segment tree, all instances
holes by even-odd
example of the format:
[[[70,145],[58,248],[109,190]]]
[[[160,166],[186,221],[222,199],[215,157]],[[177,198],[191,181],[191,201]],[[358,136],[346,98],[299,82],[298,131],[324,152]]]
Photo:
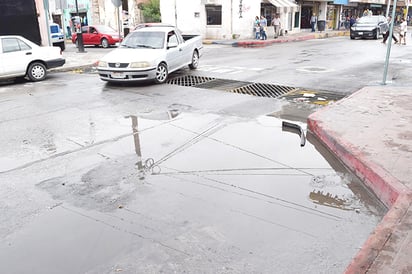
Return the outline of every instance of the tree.
[[[160,7],[160,0],[149,0],[148,2],[139,4],[139,7],[142,11],[144,17],[144,21],[147,22],[161,22]]]

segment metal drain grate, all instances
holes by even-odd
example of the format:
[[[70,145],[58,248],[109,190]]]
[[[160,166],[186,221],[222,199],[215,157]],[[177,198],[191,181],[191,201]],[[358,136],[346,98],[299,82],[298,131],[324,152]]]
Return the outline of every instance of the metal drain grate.
[[[296,88],[288,86],[284,86],[269,84],[257,83],[242,81],[222,79],[208,77],[190,75],[180,76],[171,79],[166,82],[170,84],[200,88],[221,90],[240,94],[244,94],[262,97],[276,98],[286,94],[292,91],[296,90]]]
[[[219,79],[215,79],[212,81],[208,82],[198,85],[195,86],[199,88],[210,89],[215,89],[220,90],[227,91],[231,92],[233,90],[246,85],[250,84],[250,82],[246,82],[233,80]]]
[[[184,75],[186,76],[181,76],[173,78],[167,81],[167,84],[171,84],[175,85],[186,86],[190,87],[195,86],[214,80],[216,78],[198,76],[188,75]]]
[[[270,84],[254,83],[248,85],[240,87],[236,89],[232,90],[232,92],[243,94],[247,94],[256,96],[276,98],[286,94],[292,91],[296,90],[296,88],[287,86],[274,85]]]

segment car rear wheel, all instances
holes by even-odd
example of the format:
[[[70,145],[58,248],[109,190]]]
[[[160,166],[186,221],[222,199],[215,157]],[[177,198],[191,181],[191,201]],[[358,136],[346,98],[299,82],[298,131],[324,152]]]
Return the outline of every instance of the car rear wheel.
[[[167,67],[165,63],[160,63],[162,64],[159,64],[156,70],[156,76],[154,80],[155,80],[155,83],[160,84],[164,83],[167,79],[168,75],[168,71]]]
[[[107,39],[105,38],[104,37],[101,41],[101,46],[104,48],[108,48],[109,47],[109,43]]]
[[[40,81],[45,79],[47,75],[47,70],[44,64],[43,64],[39,62],[35,62],[29,65],[27,72],[27,77],[32,81]]]
[[[189,63],[189,68],[192,69],[196,69],[198,67],[199,61],[199,55],[197,51],[195,50],[192,55],[192,61],[190,65]]]

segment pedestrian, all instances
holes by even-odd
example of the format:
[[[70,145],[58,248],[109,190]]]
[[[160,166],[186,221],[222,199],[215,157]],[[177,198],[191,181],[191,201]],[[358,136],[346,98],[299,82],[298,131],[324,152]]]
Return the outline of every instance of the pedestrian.
[[[267,32],[266,34],[267,28],[267,19],[262,15],[260,19],[260,40],[267,40]]]
[[[349,24],[350,28],[355,24],[357,20],[356,20],[354,16],[352,15],[350,19]]]
[[[259,40],[260,38],[260,21],[259,16],[256,16],[255,19],[254,23],[255,39]]]
[[[386,44],[386,42],[388,38],[390,33],[390,29],[392,25],[393,21],[391,17],[392,16],[388,16],[387,18],[388,22],[388,29],[384,35],[383,34],[383,39],[382,43],[385,44]],[[398,39],[395,36],[393,32],[392,34],[392,38],[395,42],[395,44],[398,43]]]
[[[312,28],[311,32],[315,32],[315,28],[317,21],[317,17],[315,13],[313,13],[310,19],[311,28]]]
[[[401,20],[401,23],[399,27],[399,44],[406,45],[406,39],[407,27],[407,23],[405,19],[403,17]],[[403,44],[402,42],[403,40]]]
[[[274,38],[276,39],[278,38],[281,27],[281,22],[279,13],[278,15],[277,13],[272,21],[272,25],[274,26]]]

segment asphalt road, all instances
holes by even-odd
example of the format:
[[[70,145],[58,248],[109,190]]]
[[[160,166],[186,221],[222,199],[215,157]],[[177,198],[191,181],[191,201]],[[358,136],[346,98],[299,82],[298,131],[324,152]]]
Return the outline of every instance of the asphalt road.
[[[306,128],[306,115],[322,107],[297,100],[267,98],[236,94],[222,91],[170,85],[109,85],[99,80],[96,74],[53,73],[46,82],[7,84],[0,86],[0,142],[3,148],[0,153],[0,210],[0,273],[159,273],[163,272],[216,273],[341,273],[385,212],[384,208],[314,140],[309,138],[305,146],[300,147],[300,137],[281,128],[285,119]],[[319,52],[314,42],[307,42],[294,48],[240,49],[236,56],[228,57],[229,47],[207,47],[201,67],[193,74],[249,81],[267,82],[275,74],[274,84],[283,76],[281,83],[306,87],[315,74],[297,72],[302,63],[290,64],[278,72],[272,61],[277,60],[278,66],[288,58],[276,56],[281,52],[306,52],[309,47]],[[335,76],[336,68],[331,67],[320,78]],[[310,86],[329,90],[329,83]],[[318,45],[321,49],[334,42],[320,41]],[[291,80],[296,73],[300,75],[295,82]],[[327,61],[318,61],[319,66]]]

